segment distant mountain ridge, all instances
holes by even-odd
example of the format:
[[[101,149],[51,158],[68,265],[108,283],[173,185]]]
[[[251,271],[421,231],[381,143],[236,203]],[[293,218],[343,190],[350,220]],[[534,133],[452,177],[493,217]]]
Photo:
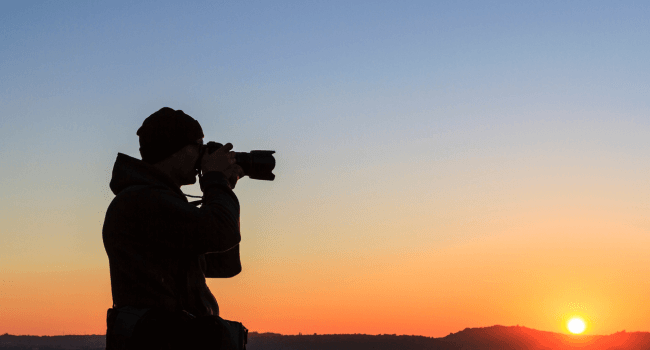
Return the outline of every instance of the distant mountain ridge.
[[[579,349],[584,350],[650,350],[650,332],[620,332],[609,335],[569,335],[532,329],[527,327],[494,325],[490,327],[480,328],[468,328],[456,333],[452,333],[445,337],[435,338],[416,336],[346,334],[336,335],[283,335],[270,333],[254,334],[249,340],[249,350],[266,349],[264,350],[364,350],[368,349],[379,350],[399,349],[404,350],[547,350]]]
[[[588,350],[650,350],[650,332],[620,332],[609,335],[569,335],[544,331],[518,326],[496,326],[481,328],[468,328],[441,338],[401,335],[330,334],[320,335],[284,335],[273,333],[249,332],[248,350],[364,350],[368,349],[379,350],[399,349],[404,350],[467,350],[471,349],[482,350],[554,350],[575,349]],[[5,334],[0,336],[0,349],[11,350],[36,349],[40,350],[61,349],[75,349],[92,350],[105,349],[105,335],[29,336],[20,336]]]
[[[541,331],[521,326],[497,326],[482,328],[468,328],[457,333],[453,333],[441,339],[451,344],[461,345],[460,349],[482,349],[486,350],[507,349],[537,349],[560,350],[567,349],[602,350],[606,349],[615,350],[635,350],[650,349],[650,332],[619,332],[609,335],[570,335],[545,331]]]

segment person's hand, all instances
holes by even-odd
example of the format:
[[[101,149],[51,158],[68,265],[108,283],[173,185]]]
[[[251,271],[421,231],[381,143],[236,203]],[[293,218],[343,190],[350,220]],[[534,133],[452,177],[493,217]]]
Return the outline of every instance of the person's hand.
[[[201,162],[201,168],[204,174],[213,171],[222,172],[236,162],[235,157],[235,152],[230,152],[234,146],[230,143],[228,143],[210,154],[209,154],[206,149]]]
[[[226,144],[211,154],[205,153],[202,159],[201,169],[205,173],[213,171],[222,172],[230,184],[230,188],[234,188],[238,179],[245,175],[241,166],[236,165],[235,152],[230,152],[234,146],[230,143]]]
[[[233,164],[222,172],[224,173],[224,174],[228,180],[231,189],[234,189],[238,180],[242,177],[244,176],[244,172],[242,168],[238,165],[237,164]]]

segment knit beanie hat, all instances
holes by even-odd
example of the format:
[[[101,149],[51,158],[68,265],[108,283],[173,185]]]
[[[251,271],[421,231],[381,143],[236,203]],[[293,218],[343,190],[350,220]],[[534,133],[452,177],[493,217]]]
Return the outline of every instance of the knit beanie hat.
[[[139,136],[140,152],[143,161],[150,164],[155,164],[169,157],[187,145],[196,143],[196,140],[204,137],[202,129],[199,123],[181,110],[174,110],[168,107],[164,107],[146,118],[136,134]]]

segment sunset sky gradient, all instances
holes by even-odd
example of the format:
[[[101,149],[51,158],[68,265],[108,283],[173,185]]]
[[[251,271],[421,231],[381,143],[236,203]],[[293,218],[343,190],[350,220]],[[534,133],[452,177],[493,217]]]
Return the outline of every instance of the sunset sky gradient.
[[[115,1],[107,2],[2,1],[0,14],[0,333],[41,335],[104,334],[106,309],[111,306],[110,277],[101,232],[105,211],[114,196],[108,186],[117,152],[140,158],[136,131],[147,116],[164,106],[183,110],[201,122],[207,141],[232,142],[236,151],[276,150],[275,182],[242,179],[235,190],[241,203],[242,273],[235,278],[208,282],[226,319],[239,320],[252,331],[289,334],[322,333],[413,334],[439,337],[470,327],[517,325],[565,334],[570,317],[581,316],[587,323],[585,334],[609,334],[620,330],[650,332],[650,3],[644,1],[245,1],[229,2]],[[182,187],[186,194],[201,195],[198,185]]]

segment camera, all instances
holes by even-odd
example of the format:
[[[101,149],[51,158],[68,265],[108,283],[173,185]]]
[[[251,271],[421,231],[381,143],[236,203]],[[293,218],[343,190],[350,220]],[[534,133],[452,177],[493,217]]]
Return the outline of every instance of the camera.
[[[254,150],[249,153],[243,152],[236,152],[236,164],[240,166],[243,170],[245,175],[252,179],[274,181],[275,176],[272,172],[275,166],[275,159],[273,155],[276,151],[264,150]],[[211,141],[201,147],[200,155],[195,165],[195,169],[201,174],[201,166],[202,158],[205,153],[211,154],[223,146],[222,144]]]

